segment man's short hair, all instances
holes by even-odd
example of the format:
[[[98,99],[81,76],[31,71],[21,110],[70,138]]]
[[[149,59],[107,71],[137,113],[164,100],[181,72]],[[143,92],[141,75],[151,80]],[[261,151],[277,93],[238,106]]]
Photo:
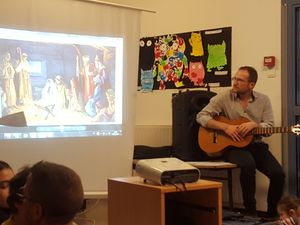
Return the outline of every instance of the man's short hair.
[[[84,198],[81,180],[77,173],[71,169],[65,166],[45,161],[42,161],[32,166],[30,175],[26,185],[27,187],[29,197],[31,201],[39,203],[42,207],[45,220],[51,223],[55,223],[55,222],[63,224],[70,222],[82,208]]]
[[[258,75],[256,69],[250,66],[243,66],[238,69],[240,70],[244,70],[248,71],[249,75],[248,81],[251,82],[252,82],[256,84],[258,77]]]

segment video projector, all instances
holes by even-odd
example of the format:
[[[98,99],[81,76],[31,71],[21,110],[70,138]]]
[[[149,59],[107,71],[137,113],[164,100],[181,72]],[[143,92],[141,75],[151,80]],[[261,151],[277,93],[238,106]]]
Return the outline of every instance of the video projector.
[[[196,182],[200,177],[200,171],[196,168],[187,163],[180,160],[176,158],[170,157],[172,158],[163,158],[143,159],[138,161],[135,168],[137,174],[142,177],[155,183],[162,184],[160,185],[168,184],[183,183],[187,183]]]

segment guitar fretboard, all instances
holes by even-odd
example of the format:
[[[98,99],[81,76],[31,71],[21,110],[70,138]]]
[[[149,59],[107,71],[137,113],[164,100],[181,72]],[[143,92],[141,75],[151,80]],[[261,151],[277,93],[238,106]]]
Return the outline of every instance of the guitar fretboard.
[[[250,133],[254,135],[257,134],[265,134],[282,133],[287,133],[292,132],[292,127],[264,127],[262,128],[257,128],[251,131]]]

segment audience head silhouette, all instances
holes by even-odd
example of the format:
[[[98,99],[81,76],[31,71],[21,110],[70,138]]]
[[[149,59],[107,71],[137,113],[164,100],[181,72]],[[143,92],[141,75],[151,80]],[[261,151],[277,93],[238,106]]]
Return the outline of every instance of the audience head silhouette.
[[[65,166],[45,161],[41,161],[34,165],[32,167],[23,190],[23,199],[24,199],[22,208],[28,224],[35,225],[60,225],[71,224],[77,212],[79,212],[82,207],[83,201],[84,200],[82,184],[80,178],[76,172]]]

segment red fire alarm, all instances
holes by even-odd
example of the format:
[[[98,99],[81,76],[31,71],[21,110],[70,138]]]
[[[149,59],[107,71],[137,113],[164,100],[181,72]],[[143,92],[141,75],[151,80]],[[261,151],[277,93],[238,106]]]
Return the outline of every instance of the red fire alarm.
[[[270,69],[274,67],[275,65],[275,56],[265,56],[264,59],[264,66],[269,68]]]

